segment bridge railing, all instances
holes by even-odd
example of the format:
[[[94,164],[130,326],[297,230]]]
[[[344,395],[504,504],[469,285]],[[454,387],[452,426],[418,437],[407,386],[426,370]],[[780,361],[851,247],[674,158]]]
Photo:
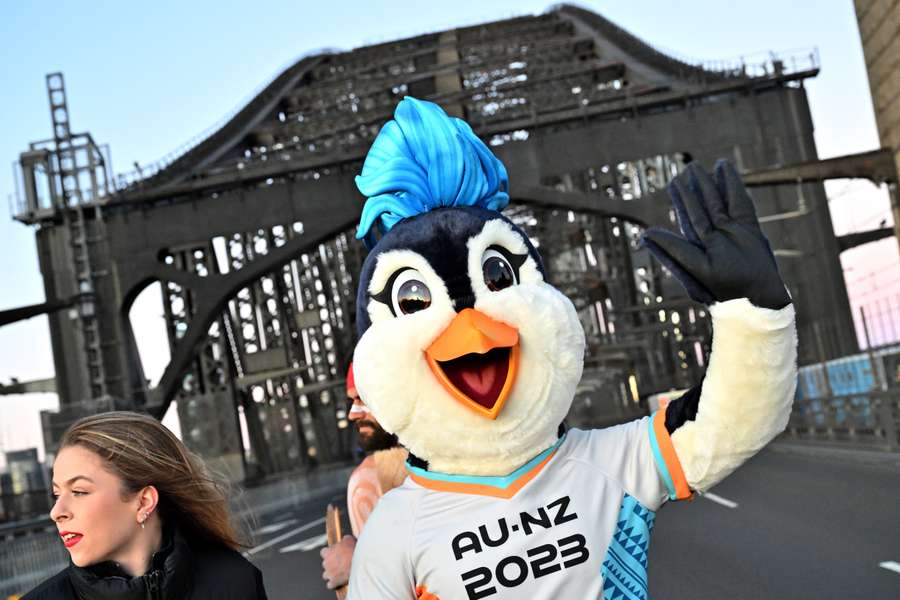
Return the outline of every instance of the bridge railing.
[[[68,555],[59,539],[56,526],[46,516],[29,521],[0,525],[0,598],[15,597],[29,590],[61,570],[68,564]]]
[[[795,401],[786,434],[789,438],[855,447],[877,449],[898,452],[900,448],[900,389],[891,389],[886,391],[874,391],[856,394],[815,398],[799,398]]]

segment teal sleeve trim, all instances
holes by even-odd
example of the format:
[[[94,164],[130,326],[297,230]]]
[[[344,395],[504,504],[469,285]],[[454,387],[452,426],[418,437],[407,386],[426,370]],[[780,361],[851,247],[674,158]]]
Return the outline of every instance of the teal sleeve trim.
[[[673,480],[660,450],[656,437],[653,424],[656,411],[651,416],[648,422],[649,441],[658,471],[668,491],[670,500],[676,500],[677,496]]]

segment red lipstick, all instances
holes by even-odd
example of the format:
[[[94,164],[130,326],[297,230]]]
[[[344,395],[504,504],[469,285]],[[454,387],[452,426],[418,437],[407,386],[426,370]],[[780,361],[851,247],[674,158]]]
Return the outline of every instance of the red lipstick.
[[[71,548],[80,541],[83,537],[83,535],[77,532],[61,531],[59,534],[66,548]]]

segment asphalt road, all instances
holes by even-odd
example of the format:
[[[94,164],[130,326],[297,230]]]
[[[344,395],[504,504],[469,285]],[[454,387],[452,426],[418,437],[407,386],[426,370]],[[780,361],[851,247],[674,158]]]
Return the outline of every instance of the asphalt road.
[[[658,513],[650,547],[649,574],[651,598],[700,600],[851,599],[900,600],[900,471],[895,466],[859,463],[844,456],[823,455],[814,457],[766,450],[707,495],[690,502],[668,504]],[[262,569],[271,600],[332,600],[335,595],[325,589],[321,578],[319,549],[324,543],[324,508],[328,500],[311,503],[289,514],[271,515],[262,521],[250,558]],[[341,504],[341,496],[330,500]]]

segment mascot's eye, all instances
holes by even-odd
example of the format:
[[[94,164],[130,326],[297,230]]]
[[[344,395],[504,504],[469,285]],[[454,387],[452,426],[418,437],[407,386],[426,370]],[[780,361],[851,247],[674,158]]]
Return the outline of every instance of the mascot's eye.
[[[482,260],[482,268],[484,281],[489,290],[494,291],[498,291],[509,287],[517,283],[516,279],[515,272],[509,261],[499,251],[492,249],[485,250]]]
[[[422,275],[414,269],[406,269],[395,278],[392,287],[392,293],[391,304],[393,312],[397,316],[414,313],[428,308],[431,303],[431,296],[429,288],[424,284]]]

